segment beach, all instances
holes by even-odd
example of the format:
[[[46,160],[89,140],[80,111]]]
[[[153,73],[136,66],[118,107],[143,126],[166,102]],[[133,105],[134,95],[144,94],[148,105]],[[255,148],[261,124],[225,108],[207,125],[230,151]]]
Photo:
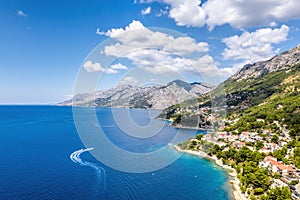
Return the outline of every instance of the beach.
[[[204,152],[200,151],[187,150],[183,150],[179,147],[177,145],[173,145],[173,147],[176,151],[202,157],[212,161],[219,166],[227,171],[229,176],[233,177],[235,179],[228,182],[232,185],[233,191],[234,192],[232,192],[234,200],[247,200],[247,199],[240,189],[239,184],[240,182],[238,178],[237,179],[237,174],[235,169],[227,165],[224,165],[221,160],[220,160],[215,156],[210,156]]]

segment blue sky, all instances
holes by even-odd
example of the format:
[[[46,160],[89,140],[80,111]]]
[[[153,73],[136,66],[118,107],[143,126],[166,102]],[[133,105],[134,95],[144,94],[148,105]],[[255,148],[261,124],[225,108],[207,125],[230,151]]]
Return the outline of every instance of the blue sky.
[[[108,0],[6,0],[2,0],[0,4],[0,46],[1,70],[0,85],[1,93],[0,104],[42,104],[59,102],[66,99],[72,95],[77,73],[85,70],[87,74],[102,73],[103,77],[100,88],[108,88],[116,85],[121,80],[141,84],[132,76],[156,77],[160,75],[161,79],[168,70],[181,74],[190,74],[190,81],[198,81],[190,68],[181,62],[189,62],[198,67],[205,76],[210,76],[208,67],[217,68],[223,79],[227,77],[245,64],[267,59],[300,43],[300,14],[297,10],[300,6],[299,0],[261,0],[247,1],[229,0],[225,3],[221,0],[209,0],[201,2],[197,0]],[[116,52],[106,51],[102,41],[112,40],[116,42],[110,46],[118,44],[130,49],[142,47],[137,42],[141,36],[137,33],[139,28],[157,41],[156,33],[163,33],[158,37],[167,38],[172,37],[171,41],[165,39],[163,44],[156,42],[149,44],[153,49],[149,51],[143,50],[120,57],[115,56]],[[99,43],[104,55],[114,60],[107,66],[93,55]],[[147,27],[158,27],[183,33],[179,36],[160,29],[151,29]],[[163,50],[175,52],[185,56],[179,58],[171,54],[165,54]],[[182,41],[187,41],[188,47],[182,45],[176,37],[181,37]],[[147,59],[154,59],[156,65],[149,63]],[[131,72],[135,67],[141,67],[138,72]],[[161,65],[168,65],[168,68],[160,68]],[[147,71],[147,75],[143,75],[142,70]],[[126,36],[126,40],[122,39],[122,34]],[[121,36],[116,34],[121,32]]]

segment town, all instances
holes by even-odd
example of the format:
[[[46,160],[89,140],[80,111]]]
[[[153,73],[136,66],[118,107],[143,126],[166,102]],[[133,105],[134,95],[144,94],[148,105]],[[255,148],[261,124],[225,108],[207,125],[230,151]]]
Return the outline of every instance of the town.
[[[245,198],[255,199],[266,191],[273,188],[289,188],[292,199],[299,199],[300,195],[300,186],[299,182],[300,176],[300,171],[293,162],[296,159],[295,152],[300,150],[299,147],[299,142],[290,136],[288,130],[282,127],[275,121],[273,122],[279,126],[280,134],[278,132],[274,133],[270,129],[263,130],[259,133],[257,132],[243,131],[239,133],[236,131],[229,131],[228,127],[233,123],[237,123],[239,119],[233,120],[225,120],[225,124],[229,126],[222,126],[223,129],[228,131],[217,131],[206,134],[199,134],[196,137],[177,145],[181,150],[185,150],[189,153],[197,152],[201,152],[199,155],[213,159],[218,164],[224,167],[238,172],[234,173],[239,179],[243,178],[241,174],[244,166],[243,161],[253,161],[247,158],[253,156],[253,152],[257,153],[252,160],[257,162],[257,167],[264,171],[271,179],[266,180],[270,182],[265,189],[260,188],[261,186],[253,184],[245,185],[241,184],[241,180],[238,180],[238,184]],[[240,151],[250,152],[249,154],[245,154],[245,159],[238,162],[234,156],[227,156],[233,152],[236,154]],[[264,122],[264,119],[257,119],[258,122]],[[239,171],[241,175],[237,175]]]

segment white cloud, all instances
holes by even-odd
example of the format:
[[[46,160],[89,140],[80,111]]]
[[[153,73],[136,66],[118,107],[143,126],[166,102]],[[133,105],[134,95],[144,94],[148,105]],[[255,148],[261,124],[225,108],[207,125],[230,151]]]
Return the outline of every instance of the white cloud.
[[[27,17],[29,15],[25,13],[24,12],[20,10],[16,13],[20,16]]]
[[[274,22],[272,22],[268,25],[271,27],[276,27],[277,25],[277,23],[273,21]]]
[[[128,68],[124,65],[120,63],[115,64],[110,66],[111,69],[122,70],[127,70]]]
[[[83,65],[84,69],[86,69],[86,71],[91,72],[104,72],[105,70],[101,65],[100,63],[94,63],[91,61],[86,61]]]
[[[205,13],[202,7],[200,6],[201,2],[200,0],[161,0],[161,1],[170,5],[169,16],[170,18],[174,19],[177,25],[182,26],[202,27],[205,23],[205,17],[206,19]]]
[[[169,17],[173,19],[179,26],[188,26],[201,27],[206,24],[211,31],[216,26],[227,24],[237,28],[242,28],[262,26],[274,26],[276,22],[283,22],[289,20],[300,18],[300,14],[299,10],[300,4],[299,0],[248,0],[208,0],[201,4],[200,0],[144,0],[140,3],[151,3],[155,1],[170,5]]]
[[[155,15],[158,17],[160,17],[164,15],[167,15],[169,11],[169,7],[167,6],[166,5],[165,9],[160,9],[159,12],[158,11]]]
[[[161,16],[167,13],[170,18],[174,19],[174,20],[178,26],[182,26],[201,27],[205,25],[206,24],[207,14],[203,7],[203,4],[201,4],[201,0],[145,0],[140,0],[140,3],[149,3],[158,2],[169,5],[168,9],[162,10],[157,14],[155,15],[157,16]],[[221,12],[224,13],[224,11]]]
[[[274,49],[273,44],[277,44],[284,41],[288,40],[289,26],[283,25],[279,28],[275,28],[273,29],[269,28],[265,28],[259,29],[253,32],[245,32],[239,36],[237,35],[231,37],[225,38],[222,41],[226,44],[227,48],[225,48],[222,54],[223,55],[223,59],[228,60],[232,60],[236,61],[231,67],[221,68],[220,70],[222,74],[226,77],[233,74],[247,64],[256,62],[266,60],[272,57],[278,53],[280,49]]]
[[[84,69],[88,72],[103,72],[107,74],[114,74],[118,73],[118,69],[128,69],[127,67],[119,63],[114,65],[110,66],[110,68],[104,69],[101,65],[101,64],[96,62],[96,63],[91,62],[93,61],[86,61],[83,65]]]
[[[134,77],[129,76],[125,77],[121,80],[119,84],[122,85],[134,85],[132,86],[137,85],[139,84],[139,81]]]
[[[115,44],[109,45],[104,47],[104,54],[107,56],[113,56],[127,59],[134,65],[148,72],[156,74],[165,74],[170,72],[185,73],[194,73],[199,72],[208,75],[216,75],[216,64],[211,56],[205,55],[209,49],[209,45],[204,42],[196,42],[193,38],[186,36],[175,37],[171,35],[161,32],[148,29],[139,21],[132,21],[129,25],[124,28],[111,29],[105,32],[101,32],[102,35],[108,36],[116,40]],[[114,66],[109,67],[117,70],[126,67],[122,67],[118,64]]]
[[[244,66],[244,65],[249,64],[249,61],[245,60],[246,61],[239,62],[232,64],[232,66],[231,67],[227,67],[221,68],[219,69],[221,74],[222,74],[223,79],[224,78],[227,78],[232,75],[234,74]]]
[[[146,8],[141,11],[142,16],[143,15],[146,15],[151,13],[151,7],[150,6]]]
[[[289,31],[289,26],[283,25],[279,28],[272,29],[270,28],[265,28],[259,29],[254,32],[245,32],[239,36],[237,35],[226,38],[222,40],[227,46],[223,52],[223,58],[227,60],[240,60],[247,61],[251,63],[262,60],[268,59],[275,55],[278,52],[273,48],[272,44],[277,44],[281,42],[286,41]]]
[[[179,54],[183,54],[195,52],[206,52],[209,50],[209,46],[208,43],[202,42],[198,43],[197,44],[195,40],[189,37],[178,37],[165,45],[164,49],[167,51],[168,51]]]
[[[300,14],[296,8],[300,8],[300,1],[296,0],[285,0],[281,1],[275,0],[253,0],[249,1],[243,0],[208,0],[203,6],[203,8],[207,14],[208,18],[207,17],[206,23],[211,30],[216,26],[225,24],[229,24],[234,27],[241,28],[260,26],[268,26],[277,21],[284,21],[288,19],[300,18]],[[290,14],[291,11],[294,14]]]
[[[106,68],[104,72],[108,74],[114,74],[118,73],[118,71],[114,69],[110,68],[107,68],[107,70]]]
[[[115,39],[119,42],[118,43],[110,46],[107,46],[104,51],[107,55],[118,56],[127,52],[134,51],[140,48],[151,48],[162,49],[169,52],[182,55],[191,53],[196,52],[205,52],[209,50],[209,45],[203,42],[197,43],[194,39],[187,36],[182,36],[175,38],[173,36],[157,31],[153,31],[147,28],[139,21],[133,20],[129,25],[124,28],[111,29],[106,32],[102,32],[99,30],[97,30],[97,34],[105,35]]]

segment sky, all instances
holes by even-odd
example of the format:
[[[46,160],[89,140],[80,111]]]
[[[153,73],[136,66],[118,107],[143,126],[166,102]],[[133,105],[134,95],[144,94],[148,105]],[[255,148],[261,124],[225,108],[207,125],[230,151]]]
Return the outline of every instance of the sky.
[[[72,96],[77,85],[79,77],[83,76],[88,79],[97,82],[97,89],[107,89],[121,83],[141,85],[151,82],[167,82],[172,79],[183,77],[188,81],[204,81],[217,84],[234,73],[246,64],[269,59],[273,56],[296,46],[300,43],[300,0],[294,0],[208,0],[204,1],[194,0],[45,0],[1,0],[0,5],[0,89],[1,93],[0,104],[51,104],[65,100]]]

